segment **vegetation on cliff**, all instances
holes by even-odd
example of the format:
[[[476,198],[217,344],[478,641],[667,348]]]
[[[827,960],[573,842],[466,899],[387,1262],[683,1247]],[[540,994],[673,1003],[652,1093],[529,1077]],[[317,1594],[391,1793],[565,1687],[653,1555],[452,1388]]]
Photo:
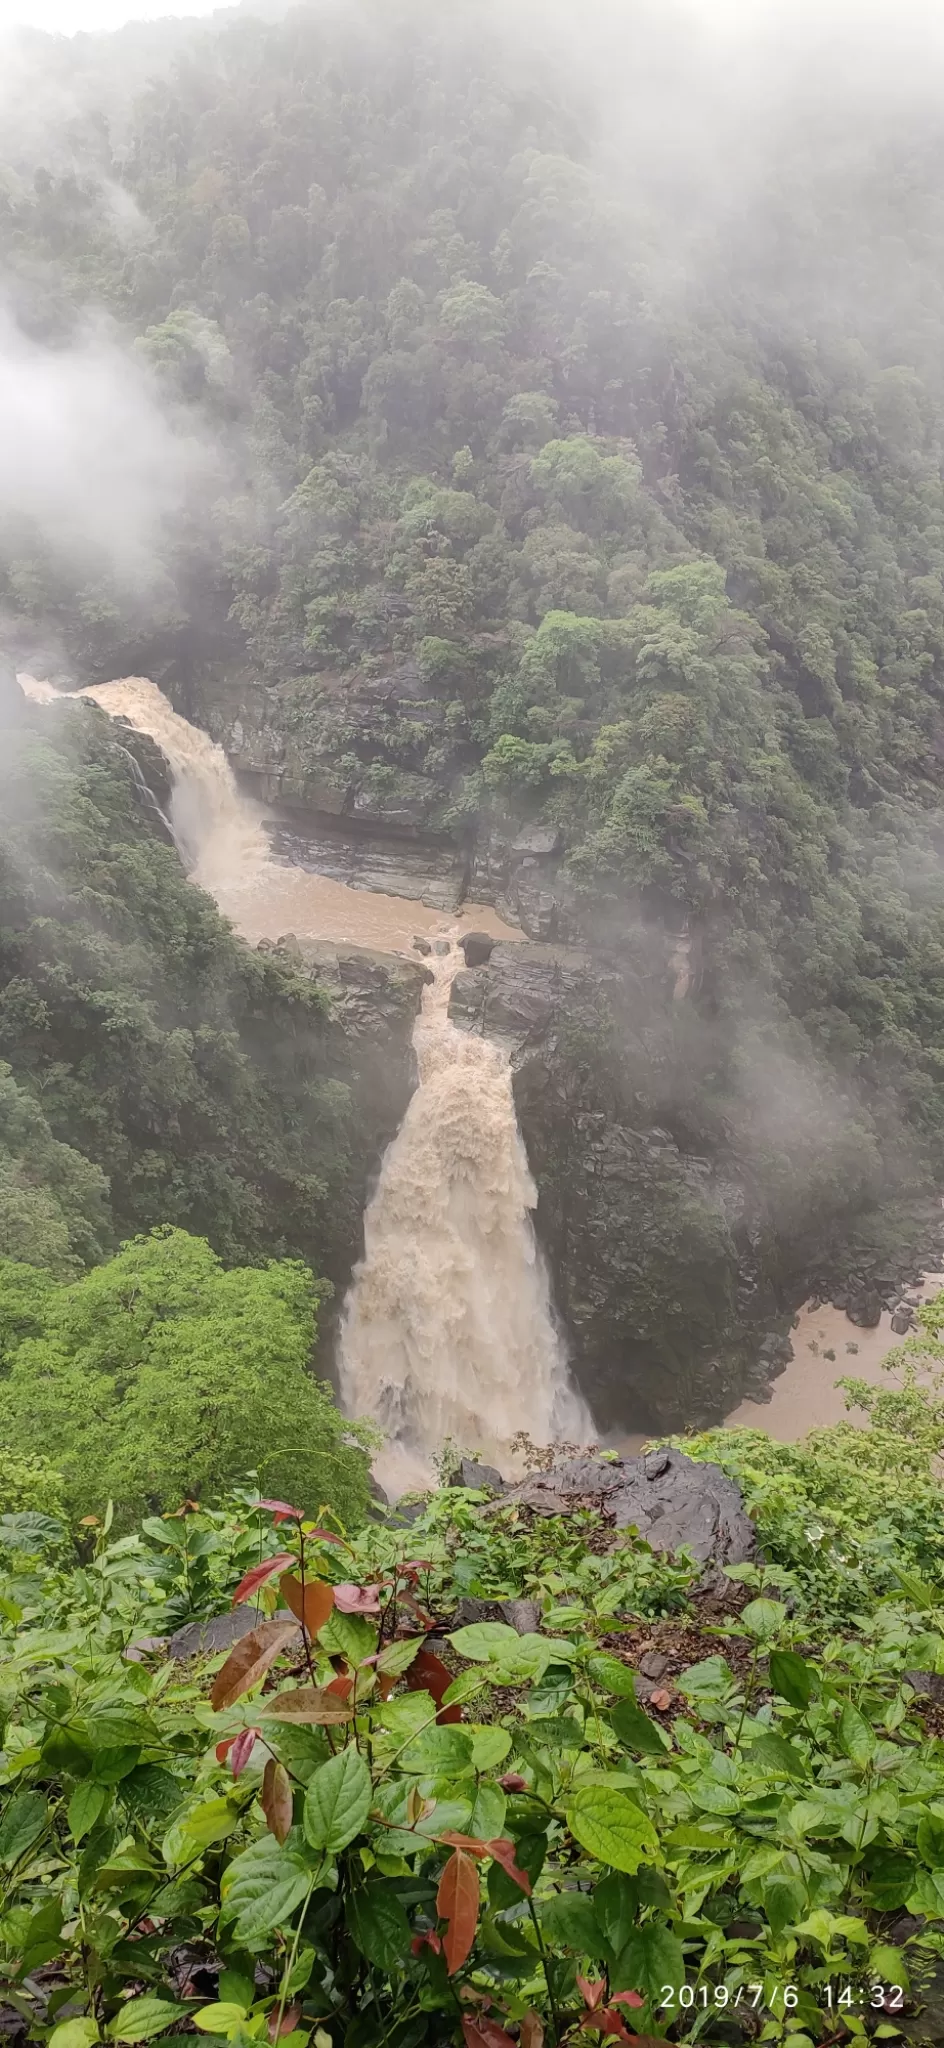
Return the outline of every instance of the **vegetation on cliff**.
[[[405,0],[361,21],[301,8],[280,22],[234,19],[194,36],[169,23],[148,45],[155,77],[133,107],[120,101],[106,44],[84,50],[67,164],[51,136],[46,163],[11,131],[0,242],[30,334],[64,352],[89,301],[113,313],[178,433],[203,447],[189,502],[151,576],[127,580],[105,553],[76,560],[27,515],[5,522],[0,598],[21,629],[56,633],[83,672],[152,666],[186,709],[225,732],[254,719],[291,758],[296,786],[486,840],[538,819],[561,832],[566,917],[662,988],[658,1054],[647,1049],[638,1113],[713,1156],[754,1120],[750,1196],[787,1238],[816,1206],[825,1219],[942,1169],[943,918],[939,834],[944,590],[937,107],[914,87],[885,99],[869,71],[821,53],[830,90],[755,55],[729,68],[722,36],[692,29],[686,57],[672,10],[594,11],[565,32],[554,13],[535,36],[478,6],[439,17]],[[692,1020],[673,1018],[665,959],[653,966],[652,931],[688,934]],[[261,1228],[229,1185],[234,1243]],[[832,1135],[809,1162],[792,1144],[799,1126]],[[133,1223],[157,1219],[138,1188]]]

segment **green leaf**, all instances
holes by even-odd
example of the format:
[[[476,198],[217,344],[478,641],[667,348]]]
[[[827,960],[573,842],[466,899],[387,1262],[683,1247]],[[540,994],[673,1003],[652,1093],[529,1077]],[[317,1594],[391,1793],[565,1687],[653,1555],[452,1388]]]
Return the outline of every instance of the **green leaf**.
[[[625,1747],[641,1754],[662,1756],[672,1747],[669,1739],[636,1702],[627,1697],[623,1699],[611,1710],[609,1718],[616,1734]]]
[[[68,1825],[74,1841],[78,1844],[99,1819],[108,1796],[107,1788],[103,1785],[86,1780],[79,1783],[70,1800],[67,1813]]]
[[[484,1725],[479,1727],[470,1726],[467,1732],[472,1736],[472,1761],[476,1771],[483,1772],[493,1770],[507,1758],[512,1746],[512,1736],[507,1728],[491,1725]]]
[[[433,1776],[448,1773],[459,1773],[471,1769],[473,1738],[467,1729],[452,1725],[432,1725],[425,1729],[403,1748],[399,1768],[408,1773]]]
[[[606,1938],[601,1929],[593,1899],[586,1893],[568,1890],[540,1901],[540,1925],[545,1941],[556,1947],[568,1948],[580,1955],[599,1961],[605,1956],[607,1948]]]
[[[279,1845],[271,1835],[265,1833],[230,1863],[223,1875],[221,1886],[222,1903],[221,1920],[235,1922],[235,1938],[240,1945],[252,1946],[274,1930],[285,1926],[315,1880],[316,1872],[295,1847]]]
[[[201,2009],[192,2015],[194,2025],[202,2031],[214,2035],[228,2037],[239,2030],[247,2016],[245,2009],[241,2006],[228,2002],[216,2002]]]
[[[659,2002],[663,1987],[670,1985],[676,1992],[685,1980],[685,1962],[681,1943],[668,1927],[657,1921],[652,1921],[633,1931],[626,1946],[621,1952],[611,1973],[611,1990],[635,1990],[645,1997],[651,2008]]]
[[[411,1934],[405,1910],[394,1886],[381,1880],[368,1883],[350,1894],[346,1902],[345,1915],[347,1926],[357,1946],[368,1961],[387,1973],[399,1970],[409,1953]]]
[[[772,1731],[761,1736],[751,1745],[749,1754],[750,1762],[766,1774],[775,1777],[783,1777],[801,1781],[809,1775],[808,1767],[800,1751],[790,1742],[778,1733]]]
[[[764,1908],[775,1937],[779,1940],[787,1928],[795,1926],[806,1910],[807,1895],[804,1887],[798,1878],[780,1875],[769,1877],[762,1886]]]
[[[320,1767],[310,1781],[306,1792],[304,1814],[305,1835],[312,1847],[335,1853],[345,1848],[364,1828],[369,1814],[372,1796],[371,1775],[364,1760],[353,1746],[349,1746]]]
[[[467,1832],[473,1837],[483,1840],[492,1840],[502,1836],[505,1828],[506,1802],[505,1796],[498,1786],[486,1782],[478,1784],[468,1824]]]
[[[375,1651],[377,1642],[377,1625],[366,1617],[352,1614],[343,1614],[336,1607],[318,1632],[318,1642],[333,1655],[342,1654],[354,1668]]]
[[[493,1660],[504,1652],[513,1651],[521,1639],[516,1631],[508,1624],[493,1622],[480,1622],[461,1627],[447,1638],[462,1657],[472,1662],[484,1662]]]
[[[847,1702],[840,1716],[838,1731],[839,1741],[842,1750],[859,1769],[865,1769],[875,1753],[877,1738],[871,1725],[853,1705]]]
[[[929,1868],[939,1870],[944,1869],[944,1817],[927,1810],[922,1815],[919,1821],[917,1831],[917,1843],[918,1853]]]
[[[808,1706],[814,1690],[813,1672],[803,1658],[793,1651],[785,1650],[772,1650],[769,1659],[769,1676],[771,1689],[793,1707],[802,1711]]]
[[[593,1685],[625,1699],[635,1700],[636,1694],[634,1674],[630,1668],[615,1656],[604,1653],[597,1653],[590,1656],[587,1663],[587,1671]]]
[[[613,1872],[595,1887],[594,1906],[599,1926],[607,1944],[608,1952],[607,1960],[611,1964],[627,1943],[635,1925],[640,1903],[638,1882],[623,1874]]]
[[[765,1640],[775,1634],[785,1619],[787,1611],[783,1603],[765,1598],[759,1598],[749,1603],[743,1610],[740,1619],[744,1627],[759,1640]]]
[[[48,2041],[48,2048],[89,2048],[101,2038],[97,2022],[93,2017],[70,2019],[54,2029]]]
[[[425,1640],[422,1635],[393,1641],[383,1650],[377,1660],[377,1670],[387,1676],[396,1677],[402,1676],[414,1661]]]
[[[129,2000],[106,2027],[107,2038],[118,2042],[134,2044],[151,2040],[176,2020],[185,2016],[192,2008],[146,1995]]]
[[[22,1791],[15,1795],[6,1808],[0,1821],[0,1863],[9,1866],[17,1862],[34,1844],[42,1833],[46,1823],[47,1805],[45,1798],[38,1792]]]
[[[590,1786],[579,1791],[567,1810],[567,1823],[576,1840],[598,1861],[632,1875],[646,1859],[657,1852],[658,1844],[655,1830],[638,1805],[628,1795],[609,1787]]]

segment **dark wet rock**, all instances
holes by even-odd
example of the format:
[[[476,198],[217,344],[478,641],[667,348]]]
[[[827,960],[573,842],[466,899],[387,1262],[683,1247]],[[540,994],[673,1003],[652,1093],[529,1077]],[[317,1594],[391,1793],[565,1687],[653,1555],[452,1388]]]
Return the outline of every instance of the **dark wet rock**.
[[[504,1486],[502,1475],[497,1469],[467,1458],[462,1458],[458,1467],[450,1479],[450,1485],[457,1487],[486,1490],[496,1493],[501,1493]]]
[[[774,1331],[766,1334],[759,1347],[759,1358],[766,1371],[769,1378],[778,1377],[794,1358],[794,1347],[789,1337],[781,1333]]]
[[[188,1661],[198,1656],[210,1656],[231,1648],[261,1622],[269,1618],[261,1611],[241,1605],[227,1613],[188,1623],[171,1637],[168,1648],[170,1658],[178,1662]],[[293,1619],[288,1609],[278,1611],[278,1619]]]
[[[423,957],[429,957],[432,951],[431,945],[428,939],[419,935],[414,935],[412,942],[412,946],[415,951]]]
[[[671,1449],[650,1457],[603,1460],[576,1457],[507,1489],[505,1498],[543,1515],[563,1515],[584,1507],[600,1509],[619,1528],[634,1526],[656,1550],[673,1553],[685,1549],[700,1563],[733,1564],[745,1562],[759,1554],[755,1527],[744,1511],[738,1487],[715,1465],[693,1460]]]
[[[669,1665],[669,1658],[657,1652],[648,1652],[639,1659],[639,1670],[643,1677],[654,1682],[663,1676]]]
[[[909,1307],[903,1306],[893,1313],[891,1319],[891,1331],[897,1335],[906,1335],[914,1326],[914,1317]]]
[[[445,957],[451,952],[451,942],[446,939],[438,939],[433,941],[432,951],[438,957]]]
[[[538,1602],[525,1598],[503,1600],[500,1604],[501,1618],[520,1635],[532,1634],[539,1630],[541,1623],[541,1609]]]
[[[533,1634],[539,1630],[541,1623],[541,1608],[537,1602],[529,1599],[486,1600],[467,1596],[460,1600],[451,1619],[450,1628],[454,1629],[485,1621],[497,1621],[514,1628],[519,1635]]]
[[[944,1700],[944,1676],[934,1673],[917,1670],[908,1670],[903,1673],[906,1682],[918,1696],[929,1698],[937,1704]]]
[[[468,968],[474,968],[487,964],[494,949],[496,941],[491,935],[478,931],[466,932],[458,941]]]
[[[275,951],[291,961],[301,963],[303,959],[302,947],[296,934],[288,933],[280,936],[275,942]]]
[[[866,1328],[878,1327],[883,1310],[883,1302],[881,1296],[873,1290],[867,1290],[850,1299],[846,1312],[850,1321],[859,1327]]]

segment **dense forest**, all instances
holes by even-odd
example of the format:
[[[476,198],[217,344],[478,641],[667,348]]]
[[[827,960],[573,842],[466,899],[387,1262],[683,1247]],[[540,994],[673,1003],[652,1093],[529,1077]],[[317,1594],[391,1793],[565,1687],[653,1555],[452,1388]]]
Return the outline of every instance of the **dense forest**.
[[[455,844],[479,893],[502,893],[502,854],[524,826],[546,850],[538,911],[513,903],[530,935],[578,942],[623,977],[556,1031],[557,1124],[528,1131],[564,1313],[567,1255],[550,1242],[573,1159],[560,1133],[575,1114],[654,1136],[661,1163],[602,1224],[610,1242],[643,1243],[646,1214],[671,1220],[670,1345],[657,1332],[665,1265],[646,1242],[632,1270],[602,1284],[593,1342],[609,1387],[665,1368],[679,1389],[700,1346],[717,1358],[736,1337],[746,1275],[758,1275],[765,1315],[791,1304],[816,1251],[941,1181],[944,927],[939,789],[944,743],[944,516],[937,50],[909,14],[890,62],[870,29],[851,50],[835,16],[766,34],[652,7],[503,19],[483,1],[438,19],[405,0],[393,9],[278,8],[70,42],[23,37],[14,50],[0,181],[0,252],[7,464],[0,489],[0,614],[10,655],[68,679],[146,671],[227,744],[290,761],[295,799]],[[93,725],[20,730],[6,763],[3,1060],[5,1250],[75,1276],[132,1234],[168,1224],[203,1236],[226,1263],[295,1256],[342,1282],[354,1254],[377,1117],[319,1022],[324,992],[237,947],[140,818],[129,778]]]
[[[868,37],[855,56],[825,39],[814,84],[798,42],[776,56],[760,39],[732,66],[730,45],[669,12],[548,18],[541,46],[482,7],[440,19],[407,5],[338,15],[318,8],[150,33],[151,83],[122,101],[120,43],[55,48],[56,132],[12,121],[0,208],[0,250],[19,349],[66,384],[121,340],[138,356],[143,442],[158,413],[180,462],[179,494],[143,575],[96,508],[80,541],[49,516],[43,483],[6,518],[0,596],[17,645],[84,677],[146,667],[191,715],[226,733],[250,699],[307,786],[482,846],[533,821],[559,835],[554,927],[639,960],[654,928],[697,949],[696,1025],[665,1010],[653,1112],[704,1151],[753,1110],[768,1060],[814,1076],[805,1111],[818,1124],[824,1087],[844,1133],[833,1175],[833,1203],[939,1177],[944,1136],[940,786],[944,642],[939,115],[909,55],[889,77]],[[764,1145],[781,1152],[796,1114],[791,1089]],[[776,1212],[778,1168],[758,1173]],[[128,40],[128,73],[140,85],[141,50]],[[804,1202],[803,1169],[785,1207]]]

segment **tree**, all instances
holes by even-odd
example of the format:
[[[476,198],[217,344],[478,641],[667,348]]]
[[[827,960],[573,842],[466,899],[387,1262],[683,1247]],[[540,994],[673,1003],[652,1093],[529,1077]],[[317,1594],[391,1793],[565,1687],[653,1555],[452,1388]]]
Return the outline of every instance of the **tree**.
[[[0,1260],[0,1347],[4,1376],[0,1444],[20,1458],[40,1444],[63,1474],[66,1502],[73,1516],[100,1509],[113,1497],[127,1514],[211,1495],[255,1469],[264,1490],[315,1512],[326,1502],[354,1524],[363,1518],[367,1499],[367,1462],[354,1425],[345,1425],[326,1390],[308,1372],[324,1290],[301,1263],[284,1261],[226,1271],[205,1241],[168,1227],[131,1241],[111,1260],[72,1284],[53,1284],[24,1298],[25,1269]]]

